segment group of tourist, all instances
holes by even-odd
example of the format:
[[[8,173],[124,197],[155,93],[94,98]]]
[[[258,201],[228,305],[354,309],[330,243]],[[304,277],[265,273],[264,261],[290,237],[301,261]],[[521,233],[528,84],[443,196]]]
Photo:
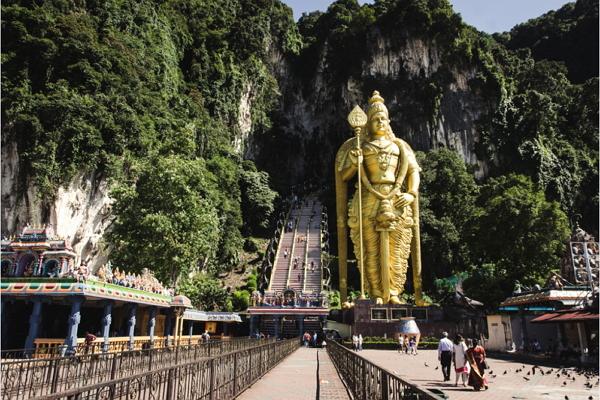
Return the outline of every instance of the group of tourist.
[[[314,347],[316,347],[318,343],[318,337],[317,332],[313,332],[313,334],[309,333],[310,332],[305,332],[302,337],[302,343],[304,347],[308,347],[310,345]],[[325,342],[323,339],[322,344],[323,346]]]
[[[356,351],[362,351],[363,349],[363,339],[362,334],[353,334],[352,337],[353,350]]]
[[[273,294],[267,294],[263,295],[258,291],[253,291],[251,298],[251,302],[252,306],[288,307],[327,307],[326,295],[308,294],[288,294],[280,292]]]
[[[485,375],[485,371],[488,367],[486,361],[486,354],[484,348],[479,343],[477,339],[472,339],[468,346],[461,334],[457,334],[453,342],[448,337],[448,333],[444,332],[438,346],[438,360],[441,364],[444,381],[450,381],[452,363],[454,366],[456,376],[455,387],[461,378],[463,386],[469,385],[477,391],[488,388],[488,383]]]
[[[399,335],[398,341],[399,347],[398,352],[413,355],[417,355],[417,337],[413,335],[414,336],[404,335]]]

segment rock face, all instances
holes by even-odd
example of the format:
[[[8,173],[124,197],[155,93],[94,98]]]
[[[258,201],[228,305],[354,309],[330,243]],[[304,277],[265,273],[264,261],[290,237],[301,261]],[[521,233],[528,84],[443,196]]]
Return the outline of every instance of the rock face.
[[[489,112],[487,100],[476,94],[469,86],[469,81],[475,77],[478,71],[473,65],[458,69],[442,65],[442,51],[435,42],[407,36],[402,46],[393,43],[375,29],[369,35],[368,43],[372,43],[365,57],[356,60],[360,74],[340,81],[327,63],[328,53],[332,50],[327,42],[322,46],[314,72],[308,79],[294,76],[292,65],[294,61],[275,54],[270,59],[276,63],[271,67],[278,80],[282,93],[279,124],[274,127],[280,142],[288,142],[288,148],[294,149],[285,155],[285,164],[273,168],[269,154],[262,154],[261,164],[269,170],[285,170],[298,182],[307,179],[319,178],[323,171],[330,171],[335,151],[352,134],[345,121],[348,113],[356,103],[366,110],[368,98],[373,90],[378,90],[385,99],[390,112],[391,124],[396,136],[405,139],[414,149],[424,151],[445,147],[453,149],[459,153],[468,164],[476,165],[476,177],[483,177],[487,171],[486,163],[478,159],[475,153],[475,146],[479,139],[477,121]],[[444,86],[440,88],[434,107],[437,111],[421,118],[412,111],[425,115],[422,105],[412,99],[412,94],[421,82],[430,82],[433,75],[440,72],[442,68],[450,73]],[[332,178],[327,176],[324,181]]]
[[[1,222],[3,235],[17,234],[28,223],[33,226],[52,225],[57,236],[70,241],[74,251],[78,256],[76,263],[87,261],[89,266],[94,270],[106,261],[106,254],[100,239],[111,221],[110,215],[111,200],[108,194],[109,188],[106,180],[93,173],[85,175],[79,174],[72,179],[68,185],[59,188],[54,198],[42,198],[31,178],[25,173],[21,175],[18,152],[14,141],[2,145],[2,211]]]

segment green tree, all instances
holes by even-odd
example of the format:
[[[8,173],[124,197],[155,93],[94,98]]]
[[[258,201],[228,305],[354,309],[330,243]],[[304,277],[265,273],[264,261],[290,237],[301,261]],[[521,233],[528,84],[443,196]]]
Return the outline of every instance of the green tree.
[[[182,281],[179,286],[179,292],[187,296],[191,301],[193,306],[198,309],[208,311],[231,311],[231,303],[228,292],[222,286],[220,281],[206,274],[196,274],[191,278],[187,278]]]
[[[248,233],[259,233],[263,232],[269,227],[274,209],[274,203],[278,194],[269,187],[269,176],[266,172],[257,170],[252,161],[244,161],[242,166],[240,184],[242,192],[242,210]]]
[[[420,193],[421,240],[422,252],[423,274],[427,289],[434,289],[433,283],[436,279],[448,277],[457,271],[463,271],[470,266],[470,238],[467,231],[473,217],[478,189],[472,174],[467,168],[463,160],[456,152],[446,149],[441,149],[427,153],[417,153],[419,163],[422,168]]]
[[[206,264],[210,258],[215,256],[219,242],[219,217],[214,197],[215,188],[212,182],[212,177],[202,160],[187,160],[173,156],[164,158],[158,157],[150,160],[142,166],[138,179],[130,185],[118,185],[113,192],[115,200],[113,211],[116,218],[108,235],[108,240],[113,246],[111,257],[117,265],[133,269],[140,270],[144,267],[151,267],[159,278],[165,281],[175,282],[180,275],[184,275]]]
[[[536,187],[530,178],[522,175],[511,174],[492,179],[482,187],[477,203],[478,209],[475,215],[475,221],[471,228],[471,248],[475,271],[465,283],[467,293],[474,295],[486,295],[481,300],[491,305],[497,304],[507,296],[517,280],[525,284],[543,283],[549,272],[557,267],[564,250],[564,244],[570,233],[567,218],[557,202],[548,201],[543,192]],[[502,293],[496,292],[477,292],[477,285],[488,287],[493,283],[481,281],[485,278],[492,281],[502,289]],[[486,272],[478,271],[483,268]]]

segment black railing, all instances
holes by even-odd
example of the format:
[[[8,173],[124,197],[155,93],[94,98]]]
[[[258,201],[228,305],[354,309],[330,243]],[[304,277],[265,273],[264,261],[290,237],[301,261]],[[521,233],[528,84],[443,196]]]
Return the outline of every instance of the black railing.
[[[155,399],[202,400],[233,399],[286,357],[298,348],[299,344],[296,338],[284,341],[273,342],[212,357],[165,367],[153,371],[134,374],[130,373],[127,377],[107,381],[37,398],[39,400],[76,399],[80,400],[95,399]]]
[[[377,366],[354,352],[349,350],[335,341],[328,342],[327,351],[340,376],[345,382],[352,394],[354,399],[359,400],[398,400],[402,399],[421,400],[442,400],[442,398],[428,390],[417,385],[404,380],[383,368]]]
[[[74,388],[121,378],[166,367],[212,357],[218,355],[242,350],[270,343],[274,343],[274,339],[249,339],[245,338],[223,341],[212,341],[208,343],[173,347],[100,354],[86,354],[74,356],[11,361],[3,362],[0,367],[2,384],[2,399],[27,399],[49,394],[61,392]]]

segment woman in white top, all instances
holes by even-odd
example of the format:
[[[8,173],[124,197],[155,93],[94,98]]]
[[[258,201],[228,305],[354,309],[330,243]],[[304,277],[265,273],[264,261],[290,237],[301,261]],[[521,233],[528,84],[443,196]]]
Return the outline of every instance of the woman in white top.
[[[356,351],[358,350],[358,337],[355,333],[352,337],[353,346],[353,350]]]
[[[466,353],[468,349],[467,345],[465,343],[464,339],[461,335],[457,335],[454,341],[453,352],[453,359],[455,368],[456,376],[455,386],[458,386],[459,377],[462,377],[463,386],[467,386],[466,382],[467,382],[469,374],[469,364],[466,357]]]

